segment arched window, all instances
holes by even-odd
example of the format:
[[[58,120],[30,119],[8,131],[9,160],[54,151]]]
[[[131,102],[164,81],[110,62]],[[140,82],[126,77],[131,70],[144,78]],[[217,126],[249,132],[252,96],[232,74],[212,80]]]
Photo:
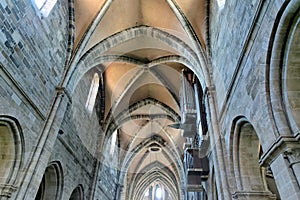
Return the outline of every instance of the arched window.
[[[147,188],[144,192],[142,198],[142,200],[166,200],[175,199],[174,196],[172,196],[169,189],[164,185],[158,182],[154,182],[148,187]]]
[[[162,200],[163,194],[163,192],[161,186],[158,184],[157,183],[155,190],[155,200]]]
[[[226,1],[227,0],[217,0],[218,6],[220,10],[224,8]]]
[[[235,123],[233,131],[232,144],[232,155],[231,159],[233,166],[233,177],[235,177],[236,185],[234,189],[233,197],[238,199],[248,197],[252,199],[280,199],[277,193],[277,189],[275,183],[271,178],[271,174],[259,165],[259,161],[260,157],[263,153],[261,144],[255,129],[254,128],[251,123],[243,117],[237,119]]]
[[[36,6],[40,12],[43,17],[47,17],[53,8],[57,1],[58,0],[34,0],[34,1],[36,5]]]
[[[143,200],[147,200],[151,199],[150,193],[151,195],[152,187],[150,192],[150,188],[147,188],[144,193]]]
[[[113,132],[111,140],[110,155],[113,156],[115,149],[116,142],[118,129],[117,129]]]
[[[99,76],[96,72],[93,77],[93,78],[90,88],[88,96],[86,103],[86,105],[85,106],[89,113],[92,113],[94,106],[98,90],[99,84]]]

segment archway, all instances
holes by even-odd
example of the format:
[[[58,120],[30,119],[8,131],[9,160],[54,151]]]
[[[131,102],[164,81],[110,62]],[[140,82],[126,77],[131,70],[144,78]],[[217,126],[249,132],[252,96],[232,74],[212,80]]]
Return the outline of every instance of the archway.
[[[238,199],[273,199],[275,198],[280,199],[277,193],[276,185],[274,180],[266,170],[266,169],[259,166],[259,160],[263,152],[261,144],[257,134],[252,124],[248,122],[245,118],[242,117],[237,119],[234,125],[233,132],[232,145],[232,155],[231,160],[233,168],[234,177],[236,184],[234,188],[233,194],[233,198]],[[268,176],[268,181],[267,178],[267,174]]]
[[[35,200],[59,200],[61,199],[63,183],[62,169],[60,163],[58,162],[52,162],[46,169],[39,187]]]
[[[82,185],[80,185],[76,187],[71,194],[71,195],[69,200],[83,200],[84,198],[83,190]]]
[[[151,183],[145,191],[141,198],[141,200],[165,200],[176,199],[174,195],[166,186],[158,181],[154,181],[156,182]]]
[[[300,3],[297,1],[289,1],[281,6],[277,14],[275,22],[273,26],[272,34],[270,39],[269,48],[267,59],[266,78],[267,76],[266,84],[268,93],[266,99],[270,102],[269,106],[270,112],[273,117],[275,130],[278,135],[287,135],[299,133],[299,104],[295,95],[297,95],[299,91],[297,77],[297,73],[299,76],[299,71],[296,66],[299,65],[296,54],[299,43],[299,11]]]
[[[267,91],[270,91],[267,96],[269,103],[270,101],[269,108],[274,121],[274,128],[277,139],[266,154],[261,162],[264,165],[271,164],[273,170],[275,175],[280,193],[283,198],[294,196],[293,198],[297,198],[299,195],[299,184],[295,185],[294,182],[300,182],[299,173],[299,127],[300,123],[299,118],[299,104],[297,96],[299,93],[299,81],[297,75],[299,78],[299,70],[298,68],[299,62],[297,58],[297,52],[299,48],[299,14],[300,2],[296,0],[282,2],[283,3],[277,7],[280,9],[278,10],[270,39],[267,61]],[[282,183],[280,177],[278,176],[279,172],[283,176],[288,177],[286,183]],[[286,188],[294,192],[286,193]],[[287,166],[285,167],[276,168],[277,165]]]
[[[298,53],[300,50],[300,26],[299,24],[300,20],[299,16],[300,14],[299,12],[294,21],[290,32],[288,37],[288,41],[286,45],[286,50],[283,63],[284,69],[282,77],[283,85],[283,95],[284,101],[288,116],[290,125],[292,130],[294,134],[299,133],[300,121],[300,103],[299,99],[300,91],[300,60],[298,59],[299,55]]]
[[[20,171],[22,160],[23,145],[24,143],[21,130],[16,120],[10,117],[0,116],[0,175],[0,199],[5,198],[10,198],[12,194],[17,188],[17,182]]]

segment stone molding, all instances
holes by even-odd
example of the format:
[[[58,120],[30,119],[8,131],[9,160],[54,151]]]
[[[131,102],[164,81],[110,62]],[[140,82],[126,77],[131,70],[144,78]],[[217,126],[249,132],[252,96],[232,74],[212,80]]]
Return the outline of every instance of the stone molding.
[[[297,162],[299,162],[300,160],[300,154],[299,149],[300,151],[300,145],[299,141],[300,137],[300,134],[296,135],[298,136],[291,136],[293,135],[287,136],[280,136],[265,152],[262,156],[259,162],[260,165],[265,167],[270,165],[280,154],[284,154],[285,157],[289,156],[289,157],[296,152],[298,152],[297,156],[295,157],[298,157]]]
[[[15,192],[17,189],[17,187],[13,185],[9,184],[0,184],[0,200],[1,198],[1,197],[5,197],[10,198],[13,192]]]
[[[262,200],[267,199],[276,199],[276,195],[273,194],[269,191],[236,191],[232,194],[232,198],[235,199],[251,199],[255,200],[258,199]]]
[[[289,159],[290,163],[290,167],[291,167],[295,164],[300,163],[300,145],[299,147],[291,148],[290,148],[285,151],[284,152],[284,156]]]

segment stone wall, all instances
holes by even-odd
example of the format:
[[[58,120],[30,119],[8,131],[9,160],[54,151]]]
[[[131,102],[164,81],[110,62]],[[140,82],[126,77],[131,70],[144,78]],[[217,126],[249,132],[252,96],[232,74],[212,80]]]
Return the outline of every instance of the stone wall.
[[[63,188],[63,194],[62,199],[69,199],[72,192],[78,185],[82,185],[85,198],[87,199],[90,194],[90,189],[92,182],[94,174],[93,173],[94,167],[93,163],[95,162],[94,157],[82,143],[81,139],[79,137],[76,129],[72,121],[72,114],[71,105],[69,105],[64,118],[61,128],[63,130],[63,134],[59,135],[53,149],[49,162],[54,161],[59,161],[62,165],[64,177],[63,180],[64,181]]]
[[[68,21],[69,9],[67,0],[57,1],[48,18],[41,18],[39,12],[31,0],[16,1],[12,0],[2,0],[0,4],[0,98],[0,115],[14,118],[19,123],[24,137],[22,141],[23,153],[20,175],[16,181],[17,192],[13,193],[12,198],[22,197],[30,199],[34,199],[46,166],[53,161],[61,163],[63,170],[63,183],[62,199],[68,199],[75,187],[82,183],[85,196],[89,195],[93,174],[94,156],[96,145],[90,144],[83,144],[79,136],[87,135],[87,132],[79,132],[76,127],[84,124],[88,126],[94,124],[99,125],[97,121],[89,118],[82,120],[78,118],[74,119],[74,108],[72,99],[76,103],[79,98],[75,95],[71,100],[66,92],[63,97],[68,104],[65,115],[63,106],[54,118],[65,116],[61,125],[54,120],[53,127],[48,130],[47,123],[53,123],[49,117],[54,99],[58,92],[56,88],[61,81],[66,60],[69,36]],[[88,91],[89,83],[81,85],[77,91]],[[84,102],[87,96],[86,92],[82,95],[80,102]],[[26,191],[26,184],[35,185]],[[59,129],[63,131],[63,135],[56,136]],[[43,156],[40,161],[37,156],[38,152]],[[95,137],[87,140],[96,142]],[[44,149],[40,153],[41,144]],[[95,130],[95,136],[100,132]]]
[[[58,136],[58,139],[53,149],[50,161],[60,161],[63,167],[63,172],[65,173],[64,180],[64,190],[62,199],[67,199],[70,197],[71,193],[78,185],[82,185],[84,191],[84,195],[87,200],[90,196],[92,186],[94,189],[93,182],[97,173],[95,173],[96,155],[96,149],[101,147],[98,146],[100,137],[103,133],[97,116],[96,115],[95,105],[92,114],[87,110],[85,106],[89,92],[93,76],[96,71],[91,70],[84,75],[77,85],[74,91],[70,102],[67,107],[62,124],[60,128],[63,132],[63,134]],[[95,192],[94,198],[104,199],[103,194],[99,194]],[[105,180],[113,180],[109,175],[102,178],[103,173],[101,176],[101,181],[105,178]],[[108,190],[113,192],[115,190]],[[113,196],[111,193],[109,196]]]
[[[230,158],[239,149],[234,149],[232,143],[235,123],[238,119],[243,118],[252,124],[262,146],[263,153],[267,153],[271,148],[278,144],[275,141],[280,139],[278,130],[284,134],[289,134],[284,130],[285,126],[283,121],[275,125],[270,107],[271,103],[276,112],[281,112],[278,102],[271,102],[269,98],[270,93],[268,83],[270,70],[268,60],[269,49],[274,39],[273,31],[276,30],[276,18],[284,8],[286,1],[227,1],[223,10],[218,10],[216,2],[212,3],[212,13],[216,13],[211,18],[211,47],[213,75],[216,93],[218,112],[217,117],[219,122],[220,134],[218,139],[224,144],[222,153],[226,170],[219,173],[221,176],[226,174],[228,187],[232,195],[236,182],[233,180],[235,175]],[[288,199],[292,199],[298,195],[299,189],[293,183],[295,179],[289,172],[284,171],[286,177],[290,177],[289,181],[282,181],[283,174],[276,175],[278,169],[277,165],[283,168],[287,165],[282,161],[282,155],[276,155],[280,161],[275,161],[271,165],[277,185],[281,194],[281,198]],[[280,98],[282,88],[276,88],[276,95]],[[270,198],[269,194],[261,194],[261,199]],[[285,191],[286,188],[290,188],[290,194],[295,194],[294,196],[288,195]],[[278,79],[272,81],[280,82],[280,78],[278,75]],[[293,22],[284,21],[287,25]],[[275,63],[281,62],[276,59]],[[294,3],[298,1],[291,1]]]
[[[119,168],[119,152],[118,143],[117,141],[115,145],[113,151],[111,151],[112,142],[112,137],[111,137],[105,142],[105,146],[103,147],[102,158],[100,161],[100,169],[98,173],[98,180],[97,187],[95,191],[95,199],[98,200],[112,200],[116,198],[117,186],[118,179],[119,173],[118,174]]]
[[[62,73],[64,69],[68,39],[68,18],[64,17],[68,15],[68,5],[67,0],[59,1],[55,6],[50,15],[46,18],[41,19],[38,12],[34,7],[33,3],[29,0],[14,1],[8,0],[4,0],[0,2],[0,22],[1,26],[0,37],[0,61],[7,72],[12,76],[14,80],[32,101],[40,112],[46,115],[54,94],[55,88],[61,80]]]
[[[232,85],[236,79],[236,72],[241,66],[241,62],[244,57],[245,49],[247,48],[249,36],[251,36],[253,22],[256,14],[257,14],[260,1],[258,0],[254,0],[252,1],[226,1],[225,7],[223,9],[219,9],[216,1],[212,1],[212,6],[211,8],[212,12],[210,29],[211,35],[211,45],[212,67],[214,75],[213,78],[216,87],[219,110],[226,102],[226,96],[231,89]]]
[[[74,132],[78,135],[82,142],[92,155],[95,155],[96,149],[98,144],[98,140],[103,133],[102,127],[100,125],[100,121],[96,114],[96,106],[99,106],[98,103],[95,103],[94,108],[92,114],[87,110],[85,106],[88,98],[89,92],[94,74],[94,73],[98,73],[100,77],[100,72],[97,70],[90,70],[83,76],[77,85],[74,91],[71,95],[72,95],[72,103],[70,106],[71,112],[69,117],[68,124],[73,126]],[[97,98],[96,102],[99,102]]]
[[[64,16],[68,13],[68,9],[66,1],[58,3],[49,17],[45,19],[41,19],[30,0],[18,1],[4,0],[0,2],[0,75],[1,73],[0,95],[1,101],[0,114],[11,116],[15,117],[20,123],[25,137],[25,144],[26,158],[28,158],[31,147],[35,146],[42,128],[43,122],[46,118],[55,94],[55,87],[59,84],[64,66],[68,37],[67,31],[64,33],[56,30],[67,30],[67,21]]]
[[[272,9],[274,2],[262,1],[260,6],[259,1],[251,1],[252,5],[247,1],[227,1],[223,10],[219,11],[219,16],[213,16],[211,27],[216,27],[216,30],[212,30],[212,56],[214,72],[213,75],[215,82],[219,112],[218,116],[221,123],[221,133],[229,136],[233,124],[233,120],[240,116],[245,116],[254,126],[265,149],[275,139],[274,136],[267,105],[268,105],[265,87],[266,81],[266,64],[269,39],[271,37],[272,25],[274,22],[274,18]],[[241,12],[246,15],[242,18],[238,16],[242,16]],[[256,13],[260,14],[254,19]],[[213,33],[219,31],[218,35]]]
[[[47,18],[41,18],[37,10],[30,0],[0,0],[0,117],[12,117],[20,126],[23,136],[22,141],[23,155],[20,170],[14,186],[17,192],[13,193],[12,198],[27,199],[34,199],[46,167],[50,163],[54,161],[62,165],[63,181],[62,199],[68,199],[73,191],[78,185],[82,185],[85,198],[89,197],[91,188],[95,188],[94,199],[114,199],[117,189],[119,153],[116,144],[114,155],[110,154],[110,139],[105,142],[106,146],[100,147],[103,132],[94,109],[92,113],[87,112],[85,105],[94,71],[88,71],[75,87],[71,82],[70,91],[55,89],[61,81],[66,61],[69,37],[68,22],[68,0],[57,1],[53,10]],[[221,140],[223,149],[218,149],[223,157],[214,162],[213,152],[209,153],[210,163],[220,163],[224,161],[225,169],[212,178],[213,170],[218,170],[218,166],[212,166],[209,180],[207,184],[209,198],[216,191],[215,180],[220,187],[220,177],[225,175],[230,194],[234,193],[235,179],[231,160],[234,149],[232,142],[234,134],[235,122],[242,118],[252,125],[254,130],[258,137],[264,153],[268,153],[272,147],[277,145],[279,134],[275,129],[274,120],[271,112],[269,94],[267,83],[269,74],[268,61],[269,46],[273,40],[272,33],[276,18],[284,3],[298,1],[270,0],[239,0],[233,1],[227,0],[224,9],[218,9],[216,1],[211,1],[210,35],[211,43],[212,75],[216,93],[217,121],[220,123],[215,126],[221,130],[215,140]],[[286,151],[278,147],[274,154],[266,159],[270,164],[281,195],[283,199],[296,199],[299,195],[299,186],[295,177],[298,173],[299,154],[292,151]],[[53,100],[59,93],[63,93],[64,102],[57,114],[53,110]],[[289,99],[291,105],[295,101],[295,110],[299,108],[297,97]],[[280,124],[276,124],[280,131],[285,130]],[[298,111],[293,111],[294,117],[299,117]],[[99,159],[100,165],[96,167],[95,159]],[[210,126],[208,132],[217,131]],[[97,149],[104,149],[100,156]],[[298,56],[296,51],[289,57]],[[277,103],[274,108],[281,110]],[[208,109],[208,117],[213,116]],[[56,117],[63,119],[55,121]],[[298,75],[291,78],[298,79]]]

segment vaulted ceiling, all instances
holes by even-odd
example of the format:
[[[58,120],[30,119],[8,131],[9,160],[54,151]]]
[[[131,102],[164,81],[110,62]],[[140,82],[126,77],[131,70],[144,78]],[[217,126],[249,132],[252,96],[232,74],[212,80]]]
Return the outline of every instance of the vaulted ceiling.
[[[155,179],[162,181],[171,190],[180,186],[176,183],[182,182],[182,147],[186,140],[177,129],[170,128],[168,125],[180,122],[180,108],[179,101],[180,97],[181,75],[182,70],[199,66],[200,62],[199,54],[205,55],[207,40],[207,0],[85,0],[83,1],[74,1],[75,25],[73,58],[78,62],[82,61],[87,65],[94,67],[99,65],[103,66],[103,72],[105,88],[105,102],[103,126],[108,136],[118,128],[121,153],[122,170],[128,173],[132,185],[136,185],[137,190],[144,190],[147,185],[143,185],[141,179],[150,177],[156,174]],[[150,170],[165,169],[166,173],[151,173],[147,176],[136,176],[132,174],[147,174]]]

